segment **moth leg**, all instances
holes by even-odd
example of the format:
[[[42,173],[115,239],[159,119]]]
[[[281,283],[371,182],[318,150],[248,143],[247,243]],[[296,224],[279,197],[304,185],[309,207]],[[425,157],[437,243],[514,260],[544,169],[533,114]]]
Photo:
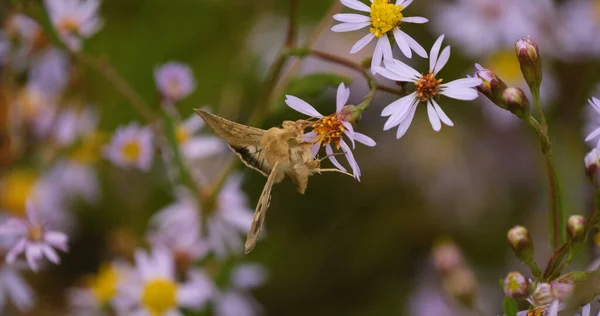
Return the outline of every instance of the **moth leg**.
[[[245,244],[245,255],[252,251],[256,244],[265,219],[266,212],[270,203],[272,185],[282,178],[283,172],[282,164],[280,162],[276,162],[273,167],[261,194],[254,213],[253,220]]]
[[[341,173],[347,175],[351,177],[355,177],[353,175],[347,172],[334,168],[326,168],[324,169],[319,168],[315,169],[315,172],[320,173],[318,174],[325,172],[334,172]]]

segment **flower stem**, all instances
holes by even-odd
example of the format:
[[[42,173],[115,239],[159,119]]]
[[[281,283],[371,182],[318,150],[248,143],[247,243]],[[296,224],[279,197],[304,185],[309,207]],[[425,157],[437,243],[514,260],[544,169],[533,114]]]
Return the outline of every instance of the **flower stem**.
[[[550,203],[549,211],[550,225],[551,245],[554,250],[558,249],[566,240],[566,235],[564,227],[564,212],[563,214],[559,185],[557,177],[556,168],[553,161],[551,146],[547,131],[548,130],[547,125],[544,125],[545,119],[542,115],[543,120],[541,124],[534,117],[529,116],[527,120],[529,124],[537,133],[541,142],[542,152],[544,156],[548,176],[550,191],[549,203]],[[537,98],[536,104],[539,104],[539,98]]]

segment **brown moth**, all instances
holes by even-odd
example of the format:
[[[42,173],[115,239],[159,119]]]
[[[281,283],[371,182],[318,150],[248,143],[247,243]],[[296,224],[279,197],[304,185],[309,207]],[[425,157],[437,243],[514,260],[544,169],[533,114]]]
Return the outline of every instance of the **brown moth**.
[[[251,226],[245,245],[245,254],[249,253],[255,246],[262,227],[270,201],[272,185],[279,183],[287,175],[297,187],[298,192],[304,194],[307,187],[309,175],[324,172],[335,172],[346,173],[337,169],[320,169],[320,160],[312,158],[310,150],[312,143],[303,141],[303,131],[306,126],[303,121],[284,121],[281,128],[275,127],[265,130],[236,123],[196,108],[196,113],[222,138],[226,141],[233,152],[238,155],[244,164],[268,177],[256,207]]]

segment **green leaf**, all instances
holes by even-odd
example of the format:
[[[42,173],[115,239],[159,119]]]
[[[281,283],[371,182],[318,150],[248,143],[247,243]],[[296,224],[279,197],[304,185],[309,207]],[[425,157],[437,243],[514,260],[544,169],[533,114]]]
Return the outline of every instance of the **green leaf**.
[[[313,73],[303,76],[294,78],[289,82],[284,94],[291,95],[304,99],[304,98],[308,99],[317,97],[323,93],[328,88],[337,88],[342,81],[346,84],[351,83],[351,79],[348,77],[333,73]],[[284,105],[284,95],[280,96],[275,109],[281,109]]]
[[[516,316],[518,311],[518,309],[517,302],[512,298],[506,297],[503,302],[504,310],[504,315],[507,316]]]

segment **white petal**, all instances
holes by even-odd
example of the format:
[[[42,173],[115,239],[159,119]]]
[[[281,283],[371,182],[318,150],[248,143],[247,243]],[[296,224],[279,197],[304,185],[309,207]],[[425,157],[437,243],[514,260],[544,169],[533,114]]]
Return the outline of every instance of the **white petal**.
[[[353,147],[354,148],[355,148],[354,133],[353,125],[348,122],[343,121],[342,123],[343,125],[346,129],[344,132],[345,135],[351,140]]]
[[[548,316],[557,316],[558,314],[558,308],[559,304],[558,300],[554,300],[550,305],[548,312]]]
[[[41,245],[41,249],[46,258],[48,258],[48,260],[56,264],[60,264],[60,259],[58,255],[54,249],[47,245],[43,245],[42,247]]]
[[[25,238],[22,238],[10,249],[5,258],[6,263],[9,264],[13,264],[16,260],[17,256],[19,256],[25,249],[27,242]]]
[[[434,70],[438,57],[442,42],[444,38],[444,35],[440,35],[432,47],[430,54],[429,67],[430,70]]]
[[[442,122],[448,126],[454,126],[453,123],[441,108],[438,103],[434,100],[432,98],[431,102],[433,105],[438,115]]]
[[[311,146],[310,150],[311,154],[311,159],[314,159],[318,153],[320,147],[319,143],[315,143]]]
[[[463,78],[461,79],[457,79],[442,85],[442,87],[455,88],[468,88],[480,86],[482,82],[480,78]]]
[[[369,16],[362,15],[360,14],[336,14],[332,17],[336,20],[340,22],[352,23],[371,22],[371,20]]]
[[[412,104],[406,117],[400,124],[397,131],[396,136],[397,139],[401,138],[407,131],[414,117],[418,103],[419,102],[416,102]]]
[[[403,54],[408,58],[412,58],[412,53],[409,45],[406,41],[404,37],[402,35],[402,30],[401,32],[399,28],[394,28],[393,33],[397,45],[400,49]]]
[[[297,111],[308,116],[313,117],[319,118],[323,117],[316,109],[306,102],[294,96],[288,95],[286,95],[286,99],[285,101],[288,106]]]
[[[358,30],[368,26],[372,23],[368,22],[361,22],[359,23],[344,23],[338,24],[332,27],[331,30],[335,32],[346,32]]]
[[[401,21],[404,23],[411,23],[420,24],[427,23],[429,20],[427,18],[421,17],[403,17]]]
[[[425,49],[415,40],[410,36],[402,31],[399,32],[414,52],[418,55],[423,58],[427,58],[427,53]]]
[[[186,158],[191,160],[204,158],[212,156],[220,153],[224,151],[226,147],[226,145],[220,138],[208,136],[198,136],[190,139],[186,141],[181,145],[180,149],[182,153]]]
[[[440,94],[445,95],[452,98],[460,100],[473,100],[477,98],[478,94],[477,90],[470,88],[449,88],[441,91]]]
[[[450,55],[450,46],[448,46],[444,48],[437,61],[437,63],[434,70],[433,71],[435,76],[444,66],[445,66],[449,59]]]
[[[353,9],[360,11],[367,12],[371,12],[371,9],[365,4],[357,0],[341,0],[341,3],[347,7]]]
[[[329,159],[334,165],[336,167],[340,170],[344,171],[345,172],[347,171],[339,162],[334,155],[334,152],[330,144],[328,144],[324,147],[326,148],[326,153]]]
[[[372,41],[375,37],[376,36],[372,33],[370,32],[354,44],[350,51],[351,54],[353,54],[359,51]]]
[[[390,39],[389,36],[391,36],[387,34],[386,33],[385,38],[382,43],[383,60],[386,61],[392,61],[393,59],[393,55],[392,48],[390,43]],[[380,37],[383,38],[384,38],[384,36]]]
[[[429,120],[432,126],[432,127],[435,131],[439,131],[441,128],[441,123],[436,111],[435,110],[432,105],[431,102],[427,102],[427,109]]]
[[[357,162],[356,161],[351,150],[346,143],[342,140],[340,143],[341,148],[344,152],[345,156],[349,163],[353,171],[354,176],[359,182],[360,180],[361,172]]]
[[[44,240],[50,245],[63,251],[68,251],[68,238],[66,234],[60,232],[54,231],[47,231],[44,235]]]
[[[366,135],[359,132],[355,132],[354,135],[354,139],[358,142],[370,147],[374,147],[376,144],[376,143],[373,139]]]
[[[339,113],[348,100],[350,94],[350,90],[346,88],[343,82],[338,86],[336,98],[336,113]]]
[[[595,97],[592,97],[592,99],[587,101],[597,110],[600,114],[600,100]]]
[[[585,141],[589,141],[599,136],[600,134],[600,127],[598,127],[588,135],[585,139]]]
[[[395,59],[390,62],[385,62],[385,67],[389,69],[397,74],[404,76],[408,82],[414,82],[418,81],[421,77],[421,73],[420,73],[408,65],[398,60]]]
[[[25,247],[25,256],[28,263],[31,269],[36,273],[39,269],[39,265],[38,267],[37,261],[42,257],[42,253],[40,248],[39,245],[33,244],[31,244]]]
[[[376,72],[376,67],[382,66],[381,65],[384,58],[384,54],[388,54],[385,51],[387,47],[390,47],[387,37],[381,36],[377,41],[375,49],[373,55],[371,65],[371,71],[374,75]]]
[[[408,78],[399,74],[396,73],[386,68],[380,67],[376,67],[376,73],[388,79],[396,81],[407,81]]]
[[[582,316],[588,316],[590,315],[590,311],[591,307],[590,304],[586,304],[588,305],[583,306],[582,311]]]
[[[396,4],[398,5],[398,4],[402,5],[402,10],[403,10],[409,6],[413,1],[414,0],[407,0],[401,1],[403,0],[397,0]]]

